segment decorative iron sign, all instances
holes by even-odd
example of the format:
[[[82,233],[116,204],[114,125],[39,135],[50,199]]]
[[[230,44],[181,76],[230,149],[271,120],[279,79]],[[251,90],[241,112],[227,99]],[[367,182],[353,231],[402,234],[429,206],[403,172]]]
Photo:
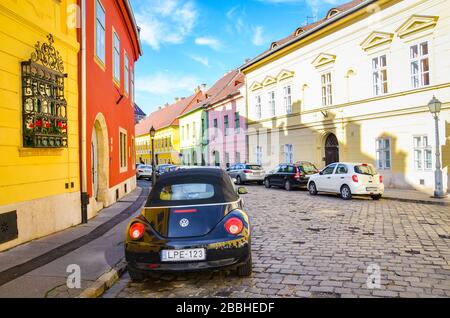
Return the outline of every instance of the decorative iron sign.
[[[64,148],[68,146],[67,121],[67,104],[64,94],[64,80],[67,74],[64,74],[64,67],[62,59],[59,52],[53,46],[54,41],[53,37],[50,33],[47,37],[49,43],[37,43],[29,61],[21,62],[22,70],[22,93],[23,115],[23,147],[36,148]]]

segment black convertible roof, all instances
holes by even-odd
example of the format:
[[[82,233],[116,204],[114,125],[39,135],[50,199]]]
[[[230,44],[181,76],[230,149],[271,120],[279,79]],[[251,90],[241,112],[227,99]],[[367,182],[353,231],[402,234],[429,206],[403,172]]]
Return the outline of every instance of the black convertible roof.
[[[145,207],[164,207],[190,205],[203,204],[216,204],[233,202],[237,201],[239,197],[228,174],[224,170],[215,168],[195,168],[191,169],[183,169],[163,174],[159,179],[156,185],[152,190]],[[191,184],[194,183],[199,183],[210,184],[214,186],[214,196],[208,199],[181,201],[164,201],[160,199],[161,190],[167,186],[179,184]]]

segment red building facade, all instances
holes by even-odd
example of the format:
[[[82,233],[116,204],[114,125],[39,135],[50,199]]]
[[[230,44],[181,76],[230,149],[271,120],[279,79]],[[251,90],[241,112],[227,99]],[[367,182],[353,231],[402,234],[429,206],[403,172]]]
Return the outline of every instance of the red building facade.
[[[128,0],[86,0],[85,19],[85,38],[85,72],[86,76],[85,117],[86,128],[85,139],[85,192],[89,195],[88,217],[93,217],[99,210],[112,204],[131,191],[136,187],[135,170],[134,125],[134,86],[134,65],[142,53],[139,37],[139,32]]]

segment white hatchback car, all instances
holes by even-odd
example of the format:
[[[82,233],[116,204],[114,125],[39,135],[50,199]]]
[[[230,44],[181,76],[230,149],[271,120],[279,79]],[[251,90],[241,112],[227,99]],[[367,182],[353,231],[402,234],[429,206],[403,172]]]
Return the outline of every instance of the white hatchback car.
[[[370,196],[375,200],[379,200],[384,193],[384,186],[382,176],[378,174],[378,173],[374,166],[370,164],[354,163],[333,163],[324,168],[320,173],[310,176],[307,187],[311,195],[317,195],[318,192],[324,192],[340,194],[341,198],[345,200],[350,200],[353,195],[361,195]]]

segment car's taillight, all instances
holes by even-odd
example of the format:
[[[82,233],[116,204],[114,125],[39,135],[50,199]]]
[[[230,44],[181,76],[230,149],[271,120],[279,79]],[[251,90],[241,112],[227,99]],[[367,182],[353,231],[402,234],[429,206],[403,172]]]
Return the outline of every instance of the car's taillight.
[[[249,174],[253,172],[250,170],[244,170],[243,172],[247,174]]]
[[[238,218],[231,218],[225,222],[225,228],[227,232],[233,235],[236,235],[242,232],[243,226],[243,222]]]
[[[132,240],[137,240],[143,237],[145,229],[145,226],[141,223],[134,223],[130,228],[129,234]]]
[[[353,175],[352,178],[353,182],[358,183],[359,181],[359,180],[357,175]]]
[[[383,183],[383,176],[380,175],[379,178],[379,182],[382,183]]]

